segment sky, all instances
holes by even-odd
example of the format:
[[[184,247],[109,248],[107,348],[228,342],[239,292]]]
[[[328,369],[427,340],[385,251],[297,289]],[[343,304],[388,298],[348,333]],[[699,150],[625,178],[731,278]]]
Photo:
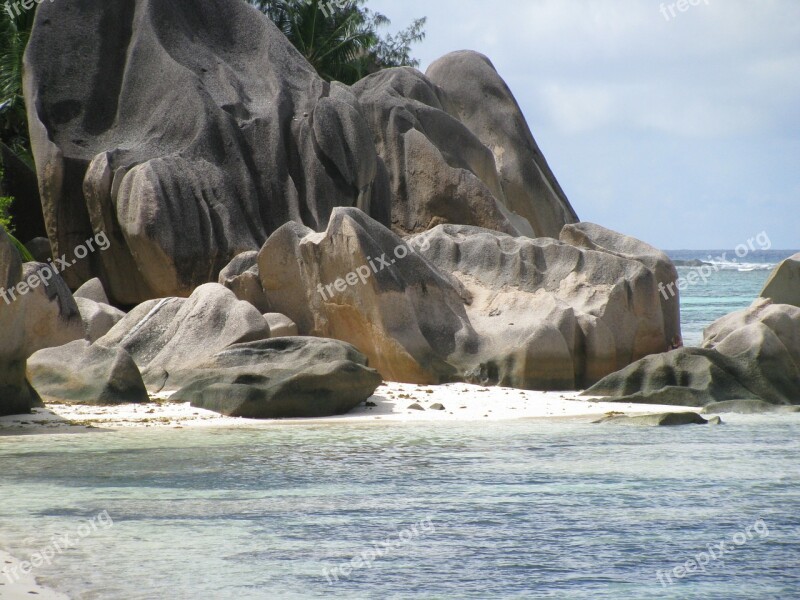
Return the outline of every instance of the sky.
[[[451,50],[473,49],[489,57],[516,97],[541,148],[581,220],[595,222],[663,249],[729,249],[765,231],[773,249],[800,249],[800,0],[690,0],[680,12],[676,1],[637,0],[368,0],[367,5],[392,19],[391,31],[407,25],[416,17],[427,16],[427,39],[415,47],[414,56],[421,60],[421,70]]]

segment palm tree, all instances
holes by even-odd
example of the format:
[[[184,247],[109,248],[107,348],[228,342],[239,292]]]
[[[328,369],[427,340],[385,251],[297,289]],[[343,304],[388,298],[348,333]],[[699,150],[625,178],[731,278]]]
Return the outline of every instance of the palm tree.
[[[358,7],[358,1],[354,0],[344,3],[338,2],[336,7],[331,1],[309,0],[250,0],[253,4],[268,16],[317,71],[322,78],[328,81],[340,81],[347,84],[353,84],[367,74],[368,51],[378,43],[378,37]]]
[[[326,81],[338,81],[351,85],[365,76],[382,68],[405,65],[418,66],[419,62],[410,58],[410,45],[423,39],[425,35],[422,29],[426,19],[418,19],[410,27],[394,36],[383,39],[377,33],[379,28],[390,24],[389,19],[380,13],[360,8],[367,0],[248,0],[270,18]]]

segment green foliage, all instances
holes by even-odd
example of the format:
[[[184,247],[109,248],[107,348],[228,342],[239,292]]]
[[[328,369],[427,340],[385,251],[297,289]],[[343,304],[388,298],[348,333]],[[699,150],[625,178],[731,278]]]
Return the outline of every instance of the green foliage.
[[[12,243],[20,255],[22,262],[35,262],[35,258],[34,258],[23,244],[18,240],[12,234],[8,233],[8,235]]]
[[[418,19],[409,27],[393,36],[380,37],[378,29],[390,25],[389,19],[383,15],[360,6],[367,0],[248,0],[268,16],[325,80],[352,84],[367,75],[380,69],[397,66],[418,66],[419,62],[411,57],[411,45],[425,38],[423,29],[426,19]]]
[[[403,66],[419,67],[420,61],[411,57],[411,48],[412,44],[420,42],[426,37],[424,27],[428,19],[424,17],[415,20],[405,29],[400,31],[394,35],[388,34],[383,39],[379,38],[378,42],[372,51],[376,63],[379,68],[387,68]],[[387,26],[392,23],[383,15],[366,10],[367,14],[372,21],[375,30],[382,26]]]
[[[12,218],[10,212],[11,206],[15,198],[8,196],[0,196],[0,223],[7,232],[11,233],[13,230]],[[2,190],[2,185],[4,174],[2,163],[0,163],[0,190]]]
[[[13,232],[12,219],[10,213],[10,207],[14,200],[14,197],[0,196],[0,224],[9,232]]]
[[[16,153],[26,163],[33,165],[22,86],[23,56],[33,24],[35,10],[24,11],[18,16],[12,17],[7,10],[0,10],[0,139]]]

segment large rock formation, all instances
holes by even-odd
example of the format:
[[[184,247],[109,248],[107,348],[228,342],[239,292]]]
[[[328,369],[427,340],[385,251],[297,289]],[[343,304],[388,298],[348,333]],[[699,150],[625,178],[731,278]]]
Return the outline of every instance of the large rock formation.
[[[578,218],[537,144],[515,98],[488,58],[471,50],[451,53],[436,61],[427,69],[426,76],[438,89],[438,96],[444,97],[443,108],[468,128],[493,155],[501,189],[497,199],[505,204],[508,210],[526,219],[532,227],[536,237],[544,236],[557,238],[564,225],[577,222]],[[455,150],[454,144],[448,144],[447,151]]]
[[[326,232],[320,235],[296,223],[286,224],[272,235],[261,250],[258,259],[259,272],[263,288],[273,309],[292,318],[301,334],[342,340],[352,344],[369,357],[370,364],[388,380],[427,383],[456,380],[460,377],[451,355],[477,346],[479,341],[468,320],[465,308],[466,293],[456,281],[439,271],[405,244],[402,239],[360,211],[352,209],[336,209]],[[393,255],[396,248],[406,248],[407,256],[400,261]],[[395,265],[380,267],[379,257],[395,261]]]
[[[385,163],[392,186],[392,226],[400,234],[421,232],[443,223],[472,225],[516,235],[557,237],[563,225],[577,221],[577,217],[539,150],[512,94],[485,56],[467,51],[448,55],[430,67],[427,77],[411,68],[382,71],[360,81],[353,88],[377,141],[378,153]]]
[[[150,2],[146,0],[78,0],[40,5],[25,59],[25,94],[47,230],[56,256],[69,255],[90,236],[104,232],[112,242],[108,251],[91,253],[63,275],[73,289],[95,275],[102,279],[114,304],[134,304],[157,297],[188,296],[200,284],[218,280],[220,270],[240,253],[258,250],[270,234],[289,220],[322,232],[336,206],[356,207],[401,233],[418,233],[442,223],[475,225],[515,235],[556,237],[562,226],[578,220],[542,155],[510,91],[485,57],[468,51],[449,55],[431,67],[428,78],[410,67],[379,72],[351,87],[325,83],[268,19],[240,0],[196,0],[192,2]]]
[[[17,300],[12,301],[6,294],[0,301],[0,329],[3,333],[0,349],[0,416],[11,414],[20,414],[30,412],[31,408],[40,402],[39,397],[26,380],[26,360],[29,356],[26,351],[25,302]],[[11,242],[4,228],[0,225],[0,287],[3,294],[14,288],[22,279],[22,264],[19,254]]]
[[[28,412],[31,407],[39,403],[39,397],[26,380],[26,360],[38,350],[62,345],[84,337],[84,328],[76,303],[65,283],[50,266],[38,263],[21,263],[21,258],[4,229],[0,227],[0,323],[3,339],[0,348],[0,414],[11,414]]]
[[[91,254],[64,274],[73,289],[95,274],[102,278],[113,301],[128,305],[159,296],[188,296],[199,284],[216,280],[218,272],[235,254],[259,248],[271,232],[290,219],[323,229],[334,206],[357,206],[388,223],[388,189],[368,126],[358,111],[355,98],[345,86],[325,83],[268,19],[241,1],[149,2],[145,0],[79,0],[40,5],[25,60],[25,86],[30,128],[46,222],[55,255],[67,254],[96,232],[105,231],[113,243],[107,252]]]
[[[683,345],[680,320],[680,299],[676,290],[668,287],[678,281],[678,273],[670,258],[663,252],[634,238],[623,235],[592,223],[581,223],[565,226],[558,237],[564,242],[575,246],[607,253],[624,259],[633,260],[641,263],[654,273],[658,285],[664,329],[667,345],[672,348],[677,348]]]
[[[341,339],[359,348],[386,379],[418,383],[435,383],[458,380],[535,389],[573,389],[597,380],[639,358],[669,348],[656,274],[641,261],[607,252],[575,247],[549,238],[530,239],[467,226],[443,225],[405,241],[361,212],[353,209],[336,209],[325,233],[316,233],[297,224],[287,224],[270,237],[259,254],[258,267],[263,289],[272,308],[292,318],[301,334]]]
[[[768,298],[777,304],[789,304],[795,306],[800,307],[800,252],[782,262],[771,274],[760,295],[763,298]]]
[[[177,402],[191,402],[193,406],[208,409],[230,416],[264,419],[322,417],[346,413],[370,397],[381,383],[381,376],[373,369],[368,368],[366,358],[353,347],[338,341],[296,337],[275,339],[234,345],[185,371],[173,374],[173,381],[182,381],[186,385],[171,398]]]
[[[774,304],[768,299],[759,299],[749,308],[724,317],[707,328],[702,348],[683,348],[664,354],[649,356],[605,378],[587,391],[586,395],[607,397],[612,401],[693,406],[703,406],[713,403],[735,401],[761,401],[777,405],[800,405],[800,308],[783,304]]]

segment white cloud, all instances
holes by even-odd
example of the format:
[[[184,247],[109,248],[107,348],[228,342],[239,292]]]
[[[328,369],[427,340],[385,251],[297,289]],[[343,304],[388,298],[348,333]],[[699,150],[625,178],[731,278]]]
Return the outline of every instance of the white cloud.
[[[800,1],[791,0],[705,0],[667,22],[659,11],[661,0],[498,0],[493,3],[475,0],[370,0],[369,4],[389,15],[399,27],[418,16],[428,15],[428,38],[417,52],[424,66],[449,51],[468,48],[487,54],[516,95],[538,140],[579,213],[587,214],[611,227],[636,225],[633,232],[655,243],[673,242],[677,246],[703,246],[705,241],[696,237],[700,227],[679,222],[680,213],[696,214],[698,202],[715,209],[716,242],[727,236],[731,244],[763,220],[773,228],[776,245],[800,247],[796,224],[800,218],[799,171],[800,105]],[[752,198],[769,198],[769,205],[794,214],[780,216],[753,212]],[[671,207],[658,223],[651,222],[652,209],[630,213],[647,204]],[[671,215],[676,220],[667,239],[660,229]],[[683,229],[690,238],[676,241]],[[602,207],[602,220],[595,209]]]

